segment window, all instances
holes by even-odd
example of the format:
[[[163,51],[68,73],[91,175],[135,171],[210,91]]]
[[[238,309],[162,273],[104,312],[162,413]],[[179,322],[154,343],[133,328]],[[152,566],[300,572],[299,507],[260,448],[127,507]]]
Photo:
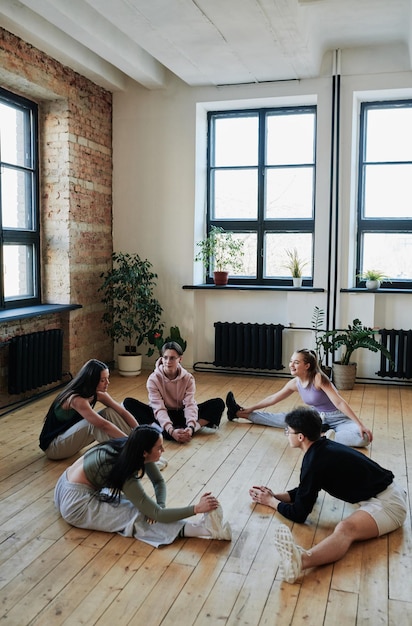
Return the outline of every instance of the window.
[[[40,257],[39,242],[38,195],[37,119],[37,105],[0,88],[0,218],[1,222],[0,237],[0,308],[20,307],[40,303],[39,287],[39,261]]]
[[[357,275],[371,269],[377,269],[390,278],[391,284],[383,285],[395,288],[412,288],[412,100],[407,101],[375,102],[361,104],[360,133],[357,254]],[[357,286],[364,284],[358,277]]]
[[[245,241],[245,257],[243,271],[230,277],[230,282],[236,284],[277,285],[291,285],[291,275],[284,266],[287,262],[287,250],[297,249],[299,255],[306,263],[304,271],[304,285],[312,285],[314,219],[316,106],[282,108],[220,112],[210,112],[208,116],[208,200],[207,223],[208,232],[213,225],[233,232]],[[212,282],[209,274],[207,281]]]

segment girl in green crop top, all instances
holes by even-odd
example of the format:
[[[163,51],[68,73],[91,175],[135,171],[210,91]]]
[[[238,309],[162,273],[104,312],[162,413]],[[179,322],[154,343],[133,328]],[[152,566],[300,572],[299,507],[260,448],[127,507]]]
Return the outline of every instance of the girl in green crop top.
[[[228,522],[223,523],[223,513],[217,498],[209,492],[204,493],[197,504],[173,508],[166,508],[166,484],[156,464],[163,451],[163,437],[156,428],[145,425],[135,428],[127,438],[110,440],[89,450],[63,473],[55,487],[55,503],[65,521],[76,527],[109,532],[117,532],[125,536],[132,536],[156,547],[173,542],[177,536],[210,538],[231,540],[231,530]],[[145,491],[142,479],[145,473],[153,485],[155,498],[150,498]],[[198,514],[203,514],[195,523],[185,519]]]
[[[39,445],[49,459],[56,460],[64,459],[74,455],[83,448],[96,441],[101,442],[126,436],[139,424],[135,417],[123,406],[112,398],[108,392],[109,380],[109,370],[106,364],[96,359],[92,359],[85,363],[77,374],[56,397],[47,413],[39,439]],[[97,412],[94,408],[97,402],[102,403],[105,408]]]

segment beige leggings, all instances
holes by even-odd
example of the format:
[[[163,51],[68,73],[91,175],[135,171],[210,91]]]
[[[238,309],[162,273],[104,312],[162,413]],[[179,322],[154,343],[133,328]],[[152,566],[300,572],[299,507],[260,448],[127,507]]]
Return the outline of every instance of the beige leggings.
[[[52,460],[61,460],[72,456],[88,445],[95,441],[102,442],[109,440],[111,438],[100,429],[95,427],[84,418],[66,431],[58,436],[53,440],[45,451],[46,456]],[[105,419],[114,424],[128,436],[132,429],[116,411],[109,407],[98,412]]]

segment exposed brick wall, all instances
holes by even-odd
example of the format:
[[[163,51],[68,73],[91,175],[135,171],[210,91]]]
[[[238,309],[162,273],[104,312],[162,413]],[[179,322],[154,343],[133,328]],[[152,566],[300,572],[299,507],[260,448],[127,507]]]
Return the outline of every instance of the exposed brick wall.
[[[95,358],[110,362],[114,356],[112,342],[103,331],[101,324],[102,307],[99,294],[100,274],[109,267],[112,248],[112,98],[111,94],[8,32],[0,29],[0,80],[3,87],[39,103],[39,145],[41,169],[40,204],[42,231],[42,299],[44,303],[81,304],[82,308],[66,314],[24,319],[17,324],[0,324],[0,338],[3,342],[12,336],[55,327],[64,329],[66,348],[63,369],[75,373],[87,359]],[[0,405],[16,400],[15,396],[7,398],[4,392],[7,387],[7,346],[0,350]]]

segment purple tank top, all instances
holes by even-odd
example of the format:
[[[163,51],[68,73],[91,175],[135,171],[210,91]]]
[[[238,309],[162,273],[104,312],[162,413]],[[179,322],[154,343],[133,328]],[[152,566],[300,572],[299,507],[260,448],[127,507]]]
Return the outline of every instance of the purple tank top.
[[[303,387],[299,378],[296,378],[297,385],[298,391],[304,403],[316,409],[319,413],[326,412],[336,411],[337,410],[334,404],[330,401],[328,397],[322,389],[316,389],[312,383],[306,387]]]

